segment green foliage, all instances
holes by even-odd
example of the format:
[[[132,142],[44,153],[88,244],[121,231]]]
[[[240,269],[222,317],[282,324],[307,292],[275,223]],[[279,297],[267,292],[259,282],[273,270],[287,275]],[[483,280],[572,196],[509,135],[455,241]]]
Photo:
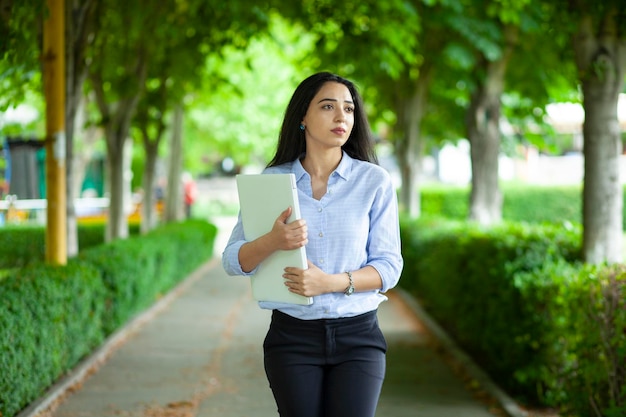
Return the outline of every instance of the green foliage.
[[[506,184],[501,187],[504,198],[503,207],[503,218],[506,221],[534,223],[581,224],[582,220],[582,205],[581,200],[582,190],[580,186],[535,186]],[[441,216],[451,219],[464,220],[468,217],[470,191],[468,187],[429,185],[422,188],[421,193],[421,200],[422,216]]]
[[[589,415],[600,410],[600,414],[610,417],[622,416],[626,414],[626,331],[626,265],[615,265],[609,267],[592,270],[586,277],[584,291],[579,292],[579,298],[570,305],[573,314],[578,314],[577,319],[572,320],[573,330],[579,337],[573,340],[578,343],[572,349],[577,353],[575,366],[564,381],[565,389],[571,393],[581,392],[585,395],[570,395],[571,406],[582,415]],[[590,399],[585,402],[583,398]]]
[[[28,92],[40,88],[40,51],[39,47],[42,19],[45,14],[45,2],[41,0],[23,0],[19,2],[9,2],[8,6],[3,3],[3,11],[0,17],[0,111],[4,111],[9,107],[23,103]]]
[[[82,252],[78,258],[70,260],[66,267],[48,266],[37,262],[11,272],[0,281],[0,360],[3,369],[0,375],[0,415],[11,417],[28,404],[42,395],[45,390],[82,358],[100,345],[105,338],[150,305],[201,264],[212,256],[217,227],[203,221],[194,220],[182,223],[170,224],[148,234],[93,247]]]
[[[0,229],[0,251],[2,255],[0,257],[0,269],[11,268],[18,268],[37,261],[42,261],[45,257],[45,229],[40,226],[7,226]]]
[[[468,223],[430,217],[417,220],[402,219],[401,228],[405,265],[400,285],[416,296],[428,311],[491,376],[497,383],[526,404],[558,407],[567,416],[618,416],[626,410],[626,301],[626,268],[622,265],[603,267],[581,263],[581,229],[554,225],[531,225],[519,223],[509,223],[486,229]]]
[[[416,54],[417,34],[420,28],[420,20],[416,4],[399,0],[384,1],[366,0],[367,1],[334,3],[314,1],[306,1],[301,4],[295,3],[281,10],[282,15],[305,26],[317,39],[317,53],[321,68],[328,68],[333,71],[363,79],[371,78],[375,74],[382,72],[393,79],[398,79],[408,63],[416,63],[418,58]]]
[[[151,19],[157,21],[155,39],[141,39],[136,47],[140,50],[144,48],[149,49],[146,81],[133,123],[141,135],[146,152],[154,155],[158,150],[158,146],[168,126],[169,117],[176,105],[191,105],[198,96],[203,96],[202,81],[207,75],[205,68],[207,56],[215,50],[220,50],[227,45],[234,45],[233,49],[239,49],[247,45],[251,37],[265,28],[267,17],[259,8],[260,4],[250,7],[242,7],[242,2],[220,2],[220,7],[212,7],[201,1],[181,2],[173,1],[170,8],[161,6]],[[208,153],[204,151],[197,152],[197,148],[206,149],[210,139],[204,135],[194,137],[194,142],[186,140],[187,169],[198,171],[203,161],[198,156]]]
[[[7,103],[11,109],[6,112],[11,111],[18,117],[11,117],[6,114],[0,118],[0,137],[17,138],[17,137],[38,139],[45,137],[45,117],[41,117],[45,114],[45,106],[39,73],[34,73],[31,82],[22,84],[22,90],[20,100],[15,100],[11,99],[11,103]],[[20,103],[25,105],[14,105]],[[4,96],[7,100],[9,96]]]
[[[578,415],[619,416],[626,412],[626,335],[623,331],[626,327],[626,271],[624,265],[601,266],[588,264],[577,266],[561,263],[547,263],[541,269],[515,277],[524,297],[533,302],[536,322],[544,326],[549,323],[550,331],[542,341],[547,355],[540,367],[528,367],[517,369],[516,378],[524,381],[535,380],[544,403],[560,407],[564,415]]]
[[[147,235],[128,239],[119,239],[105,245],[96,246],[80,253],[79,258],[99,267],[109,295],[108,302],[110,304],[105,321],[105,330],[107,334],[113,331],[135,314],[150,305],[158,295],[166,292],[179,277],[185,276],[202,261],[212,255],[212,241],[216,233],[215,228],[204,226],[205,222],[197,220],[189,220],[182,228],[180,224],[165,225]]]
[[[524,187],[503,188],[504,201],[503,208],[503,218],[512,221],[524,221],[532,223],[550,222],[555,223],[582,223],[582,191],[580,186],[568,186],[532,187],[524,186]]]
[[[0,375],[0,415],[12,416],[34,399],[39,397],[48,386],[101,343],[104,337],[102,329],[102,315],[105,309],[104,300],[105,289],[94,266],[79,262],[71,262],[65,267],[50,267],[39,264],[22,269],[0,282],[2,297],[0,301],[0,361],[2,368]]]
[[[455,187],[425,186],[420,190],[421,206],[422,215],[426,217],[433,216],[438,216],[451,219],[461,220],[467,218],[469,210],[469,189],[466,187]]]
[[[0,228],[0,269],[9,268],[19,268],[37,262],[43,262],[45,258],[45,228],[38,225],[36,226],[9,226]],[[85,225],[79,224],[78,229],[78,233],[79,247],[81,251],[91,247],[100,245],[104,243],[105,229],[105,224],[99,224]],[[139,234],[139,225],[131,224],[129,227],[129,234],[134,235]]]
[[[207,164],[213,166],[226,156],[233,158],[237,165],[255,164],[266,165],[275,150],[283,114],[292,93],[297,85],[310,71],[310,66],[305,63],[314,50],[313,39],[299,26],[292,27],[277,15],[273,15],[270,22],[270,34],[260,34],[250,39],[245,49],[226,47],[210,56],[207,62],[207,71],[211,77],[203,88],[195,94],[194,108],[190,111],[186,120],[187,141],[186,164],[193,170],[207,170]]]

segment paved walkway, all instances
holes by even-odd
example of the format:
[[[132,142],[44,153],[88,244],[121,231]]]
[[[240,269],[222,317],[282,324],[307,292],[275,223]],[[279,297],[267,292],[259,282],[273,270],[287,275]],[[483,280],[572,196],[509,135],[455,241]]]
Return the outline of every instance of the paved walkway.
[[[187,280],[149,311],[112,337],[103,348],[81,364],[76,371],[54,387],[39,401],[33,404],[18,416],[83,417],[91,416],[104,417],[277,417],[276,407],[263,370],[261,345],[269,322],[269,312],[259,309],[251,297],[248,279],[240,277],[227,277],[217,257],[193,273]],[[449,349],[429,326],[428,318],[401,294],[394,292],[379,310],[379,321],[389,343],[387,375],[379,405],[377,417],[487,417],[513,415],[505,412],[491,388],[489,381],[483,382],[457,360],[450,360]]]

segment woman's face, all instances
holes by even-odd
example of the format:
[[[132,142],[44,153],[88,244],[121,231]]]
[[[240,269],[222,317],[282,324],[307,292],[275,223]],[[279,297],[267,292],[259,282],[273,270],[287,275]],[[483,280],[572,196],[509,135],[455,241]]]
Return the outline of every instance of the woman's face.
[[[310,102],[307,112],[301,123],[305,126],[305,135],[307,142],[307,149],[310,146],[319,146],[327,148],[343,146],[348,139],[352,130],[354,123],[354,117],[355,105],[349,90],[345,85],[335,82],[326,82]]]

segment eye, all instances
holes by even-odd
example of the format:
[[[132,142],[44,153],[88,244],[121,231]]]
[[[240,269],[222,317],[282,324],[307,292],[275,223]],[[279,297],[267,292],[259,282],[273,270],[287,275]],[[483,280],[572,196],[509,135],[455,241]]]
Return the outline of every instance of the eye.
[[[334,108],[332,104],[324,104],[322,107],[322,109],[326,109],[331,110]]]
[[[345,111],[348,113],[353,113],[355,109],[354,107],[350,106],[349,106],[345,108]]]

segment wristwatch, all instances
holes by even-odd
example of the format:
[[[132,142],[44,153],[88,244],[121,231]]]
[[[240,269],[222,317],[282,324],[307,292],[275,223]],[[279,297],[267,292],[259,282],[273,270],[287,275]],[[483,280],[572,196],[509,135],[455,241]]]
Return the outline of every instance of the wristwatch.
[[[347,274],[349,279],[349,283],[348,287],[344,290],[344,294],[347,296],[349,296],[353,293],[355,289],[351,272],[347,271],[345,273]]]

